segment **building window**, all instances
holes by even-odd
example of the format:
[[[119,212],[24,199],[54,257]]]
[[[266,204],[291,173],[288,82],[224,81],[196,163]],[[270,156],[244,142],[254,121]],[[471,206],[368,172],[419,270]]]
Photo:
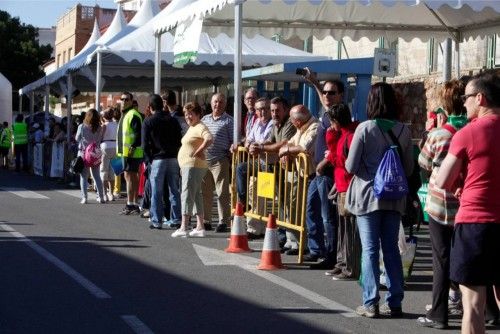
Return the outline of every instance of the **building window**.
[[[66,62],[66,51],[63,51],[63,64],[67,63]]]
[[[58,54],[57,56],[57,60],[56,65],[58,69],[61,65],[61,54]]]
[[[72,57],[72,48],[69,48],[68,51],[68,59],[69,61]]]
[[[500,35],[492,35],[487,38],[487,55],[486,64],[487,68],[491,68],[500,67],[500,48],[497,44],[497,43],[500,39]]]
[[[496,35],[494,41],[496,42],[494,43],[495,49],[495,67],[500,67],[500,46],[497,45],[497,43],[500,39],[500,35]]]
[[[429,43],[428,52],[428,69],[429,73],[442,71],[443,65],[443,57],[445,42],[440,43],[433,38],[431,38],[428,43]]]
[[[86,20],[93,19],[94,17],[94,7],[87,6],[83,6],[82,9],[81,14],[81,18],[82,20]]]

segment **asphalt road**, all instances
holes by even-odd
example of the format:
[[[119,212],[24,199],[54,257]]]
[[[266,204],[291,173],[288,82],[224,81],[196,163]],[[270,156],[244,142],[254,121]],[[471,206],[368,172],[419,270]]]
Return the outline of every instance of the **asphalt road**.
[[[403,308],[406,315],[401,319],[368,319],[356,316],[353,311],[361,302],[361,290],[357,282],[333,281],[324,275],[324,271],[296,265],[296,257],[282,256],[289,269],[269,272],[255,270],[263,241],[250,242],[253,253],[232,255],[222,252],[227,246],[229,233],[217,234],[209,231],[206,238],[171,238],[169,230],[149,230],[147,221],[136,216],[120,216],[123,200],[102,205],[95,202],[93,194],[89,194],[89,205],[80,205],[78,190],[66,188],[52,181],[29,175],[0,170],[0,292],[0,333],[271,333],[431,333],[435,330],[420,328],[414,320],[423,313],[425,305],[429,303],[432,277],[429,241],[425,226],[419,233],[419,242],[413,275],[407,283]],[[450,333],[459,330],[460,320],[452,317]],[[488,333],[500,333],[499,328],[487,327]]]

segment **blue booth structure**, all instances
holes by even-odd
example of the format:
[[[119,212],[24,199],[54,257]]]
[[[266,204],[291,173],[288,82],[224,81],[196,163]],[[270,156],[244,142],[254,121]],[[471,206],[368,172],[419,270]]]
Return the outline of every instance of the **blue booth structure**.
[[[257,80],[257,89],[262,95],[266,81],[279,82],[283,83],[280,93],[290,101],[294,101],[306,105],[316,117],[321,107],[315,88],[305,83],[302,76],[296,74],[296,69],[307,67],[312,71],[317,73],[317,78],[321,81],[335,79],[340,79],[344,84],[346,88],[344,96],[345,101],[350,107],[353,119],[361,121],[366,120],[366,105],[373,71],[374,57],[366,58],[318,61],[314,62],[302,62],[278,64],[264,67],[246,70],[242,72],[242,80]],[[291,90],[291,83],[298,83],[298,88],[295,92]]]

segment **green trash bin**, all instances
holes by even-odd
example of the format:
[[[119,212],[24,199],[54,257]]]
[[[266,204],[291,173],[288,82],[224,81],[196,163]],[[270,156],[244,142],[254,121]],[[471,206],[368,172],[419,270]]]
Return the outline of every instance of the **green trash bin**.
[[[421,187],[418,191],[419,200],[420,200],[423,212],[423,215],[424,221],[428,223],[429,222],[427,213],[425,210],[426,199],[428,191],[428,183],[423,183]]]

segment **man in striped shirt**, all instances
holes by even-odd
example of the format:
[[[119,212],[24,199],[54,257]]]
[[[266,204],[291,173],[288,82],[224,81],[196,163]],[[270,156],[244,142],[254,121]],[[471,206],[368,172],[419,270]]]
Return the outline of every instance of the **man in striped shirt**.
[[[212,96],[211,103],[212,113],[203,117],[202,121],[209,129],[213,137],[213,143],[206,149],[206,157],[208,165],[208,171],[203,181],[202,189],[204,201],[204,217],[210,222],[214,187],[215,188],[217,197],[219,221],[215,232],[226,232],[230,221],[231,208],[230,207],[230,195],[229,191],[230,183],[230,148],[233,141],[233,118],[225,112],[226,102],[226,97],[221,93],[217,93]],[[204,225],[206,229],[211,229],[210,223]]]

